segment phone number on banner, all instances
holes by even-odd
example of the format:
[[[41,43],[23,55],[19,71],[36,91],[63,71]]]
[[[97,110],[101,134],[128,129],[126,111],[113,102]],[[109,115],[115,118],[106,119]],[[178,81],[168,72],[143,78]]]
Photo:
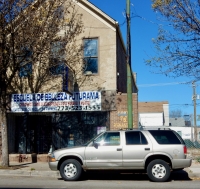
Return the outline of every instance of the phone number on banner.
[[[99,105],[95,105],[91,106],[59,106],[57,107],[57,111],[97,111],[101,110],[101,106]]]

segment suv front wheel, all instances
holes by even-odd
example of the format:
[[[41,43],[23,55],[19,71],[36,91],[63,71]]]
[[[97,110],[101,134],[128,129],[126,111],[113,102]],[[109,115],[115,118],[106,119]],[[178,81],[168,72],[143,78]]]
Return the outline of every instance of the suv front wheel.
[[[82,168],[80,163],[77,160],[73,159],[69,159],[67,160],[66,160],[61,164],[60,169],[60,174],[62,178],[66,181],[74,181],[78,180],[81,176],[82,172]]]
[[[147,172],[149,179],[155,182],[164,182],[168,180],[170,176],[170,167],[165,161],[158,159],[152,161],[148,164],[147,168]]]

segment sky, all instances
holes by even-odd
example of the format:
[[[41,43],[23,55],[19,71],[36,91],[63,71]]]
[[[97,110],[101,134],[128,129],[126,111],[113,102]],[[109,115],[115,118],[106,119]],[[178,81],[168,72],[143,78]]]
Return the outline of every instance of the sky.
[[[139,90],[138,95],[138,102],[163,101],[169,101],[169,111],[177,110],[181,110],[183,115],[190,115],[194,114],[194,110],[192,98],[193,93],[193,89],[192,84],[182,84],[192,80],[189,78],[171,78],[161,74],[155,74],[155,69],[145,65],[145,61],[151,57],[156,55],[152,39],[157,37],[158,30],[159,24],[163,24],[158,19],[158,15],[152,10],[151,5],[151,0],[130,0],[131,5],[130,10],[131,8],[131,55],[132,71],[137,73],[137,85]],[[126,44],[126,20],[125,16],[126,12],[126,0],[88,0],[93,4],[115,20],[119,23],[125,44]],[[196,87],[196,94],[200,94],[200,87],[197,82]],[[200,114],[200,107],[197,99],[197,108],[196,106],[197,115]],[[197,120],[197,124],[200,124],[200,121]]]

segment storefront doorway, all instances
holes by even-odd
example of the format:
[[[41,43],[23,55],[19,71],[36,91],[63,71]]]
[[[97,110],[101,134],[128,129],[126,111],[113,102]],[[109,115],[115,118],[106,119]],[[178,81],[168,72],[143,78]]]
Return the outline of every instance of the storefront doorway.
[[[36,154],[48,153],[52,140],[52,131],[51,116],[35,115],[23,115],[25,116],[20,116],[16,117],[16,129],[15,148],[16,152],[21,153],[38,153]]]

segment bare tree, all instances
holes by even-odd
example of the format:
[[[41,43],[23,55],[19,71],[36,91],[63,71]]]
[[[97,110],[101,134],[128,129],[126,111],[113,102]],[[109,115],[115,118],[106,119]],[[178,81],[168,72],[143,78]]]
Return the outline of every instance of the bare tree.
[[[170,118],[174,118],[181,117],[183,116],[182,111],[179,109],[175,110],[170,111]]]
[[[82,63],[82,46],[77,36],[79,36],[83,31],[82,15],[78,14],[73,1],[69,0],[39,0],[35,1],[31,0],[0,0],[0,120],[2,131],[2,166],[9,166],[7,127],[6,113],[10,110],[10,95],[13,93],[36,93],[40,91],[48,91],[54,89],[58,89],[61,85],[63,77],[63,73],[66,66],[71,69],[75,79],[82,71],[84,66]],[[77,78],[81,80],[78,76]]]
[[[156,67],[158,72],[166,75],[176,77],[183,76],[192,77],[198,80],[200,77],[199,73],[200,69],[200,52],[199,48],[200,44],[200,1],[198,0],[152,0],[153,4],[152,7],[161,17],[165,19],[165,26],[159,28],[159,32],[157,38],[153,40],[155,46],[156,52],[156,56],[146,60],[146,64],[150,66]]]

